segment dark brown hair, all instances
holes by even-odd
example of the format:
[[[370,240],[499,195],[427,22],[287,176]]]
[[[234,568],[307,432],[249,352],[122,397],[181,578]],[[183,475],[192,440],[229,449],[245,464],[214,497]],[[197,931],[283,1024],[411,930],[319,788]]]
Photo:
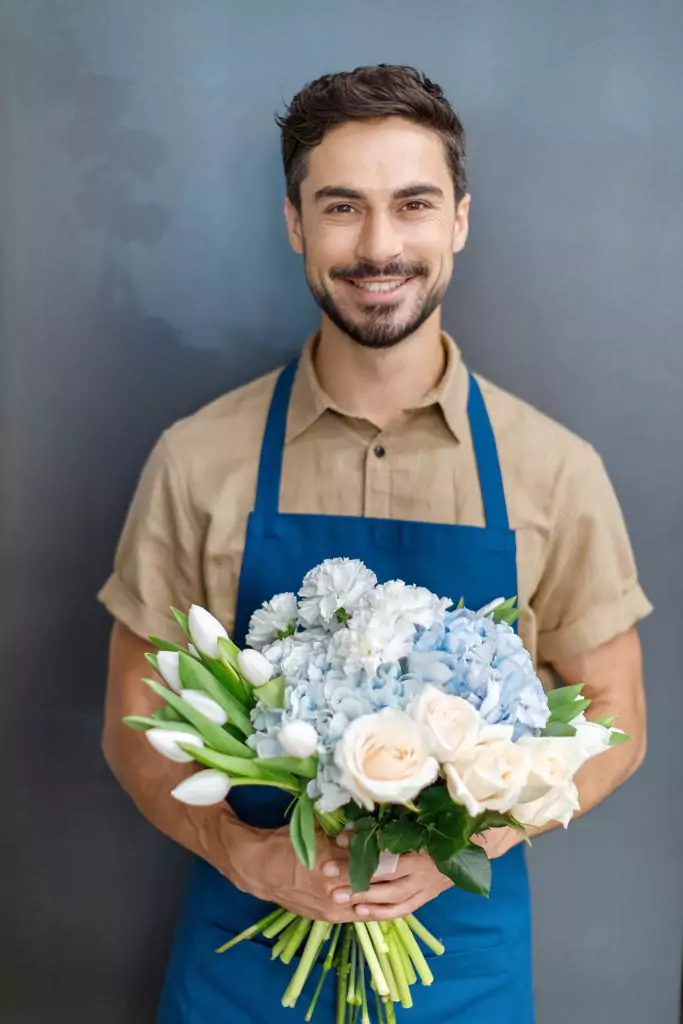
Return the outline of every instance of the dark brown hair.
[[[393,116],[402,117],[435,130],[441,135],[452,175],[457,203],[467,191],[465,136],[462,125],[440,87],[415,68],[409,66],[381,64],[323,76],[305,86],[294,98],[287,108],[285,115],[275,117],[281,131],[281,144],[288,196],[296,208],[300,209],[300,185],[307,172],[307,156],[322,140],[330,128],[350,121]]]

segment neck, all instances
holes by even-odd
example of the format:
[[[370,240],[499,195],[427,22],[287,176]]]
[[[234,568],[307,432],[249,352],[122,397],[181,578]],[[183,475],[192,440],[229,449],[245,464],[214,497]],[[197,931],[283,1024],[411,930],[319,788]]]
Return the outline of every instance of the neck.
[[[437,385],[446,368],[446,355],[441,339],[440,310],[437,310],[416,332],[397,345],[384,349],[366,348],[352,340],[324,316],[315,359],[316,372],[322,388],[335,404],[351,415],[368,420],[383,430],[406,409],[414,406]]]

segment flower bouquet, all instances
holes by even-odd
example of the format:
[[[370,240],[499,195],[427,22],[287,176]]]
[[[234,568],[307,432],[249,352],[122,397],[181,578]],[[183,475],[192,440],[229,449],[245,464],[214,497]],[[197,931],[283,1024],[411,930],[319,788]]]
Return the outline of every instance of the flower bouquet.
[[[190,640],[187,649],[150,637],[158,652],[147,658],[163,681],[143,680],[165,703],[151,718],[128,716],[125,724],[144,731],[157,752],[177,762],[196,762],[204,767],[174,788],[173,797],[188,804],[207,805],[223,801],[233,786],[273,786],[291,795],[290,837],[298,858],[309,868],[315,867],[317,829],[333,837],[348,829],[351,889],[366,890],[384,852],[395,855],[425,849],[455,886],[488,897],[492,870],[486,852],[471,839],[488,829],[507,826],[521,831],[556,820],[566,826],[579,805],[573,775],[587,759],[628,738],[607,719],[588,723],[580,684],[545,693],[513,625],[517,615],[514,597],[474,611],[399,580],[383,584],[359,561],[333,558],[308,572],[298,594],[278,594],[253,613],[245,650],[240,650],[212,614],[197,606],[173,614]],[[341,925],[305,919],[278,907],[216,951],[224,952],[239,942],[260,936],[273,941],[272,958],[298,962],[281,1003],[294,1008],[316,963],[321,971],[305,1020],[310,1020],[326,977],[337,973],[338,1019],[369,1021],[369,1002],[375,999],[379,1021],[395,1019],[394,1004],[412,1006],[412,985],[434,981],[422,945],[439,955],[445,948],[415,917]]]

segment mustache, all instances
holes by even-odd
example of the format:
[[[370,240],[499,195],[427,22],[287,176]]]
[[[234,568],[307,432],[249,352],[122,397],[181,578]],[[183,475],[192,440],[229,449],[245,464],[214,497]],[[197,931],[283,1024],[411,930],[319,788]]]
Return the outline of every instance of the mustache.
[[[352,280],[375,279],[385,277],[389,278],[404,277],[427,277],[429,273],[429,264],[419,261],[409,263],[394,261],[379,267],[367,262],[363,261],[352,267],[333,267],[329,272],[331,279],[348,279]]]

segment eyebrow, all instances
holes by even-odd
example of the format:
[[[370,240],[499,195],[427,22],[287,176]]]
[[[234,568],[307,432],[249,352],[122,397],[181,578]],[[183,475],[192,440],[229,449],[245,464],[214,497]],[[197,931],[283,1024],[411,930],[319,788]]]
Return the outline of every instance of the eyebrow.
[[[408,199],[424,195],[430,195],[436,198],[444,199],[444,191],[439,187],[429,183],[416,182],[406,186],[394,192],[392,198],[396,200]],[[341,185],[326,186],[316,191],[315,196],[315,201],[332,198],[357,200],[362,201],[367,197],[362,191]]]

